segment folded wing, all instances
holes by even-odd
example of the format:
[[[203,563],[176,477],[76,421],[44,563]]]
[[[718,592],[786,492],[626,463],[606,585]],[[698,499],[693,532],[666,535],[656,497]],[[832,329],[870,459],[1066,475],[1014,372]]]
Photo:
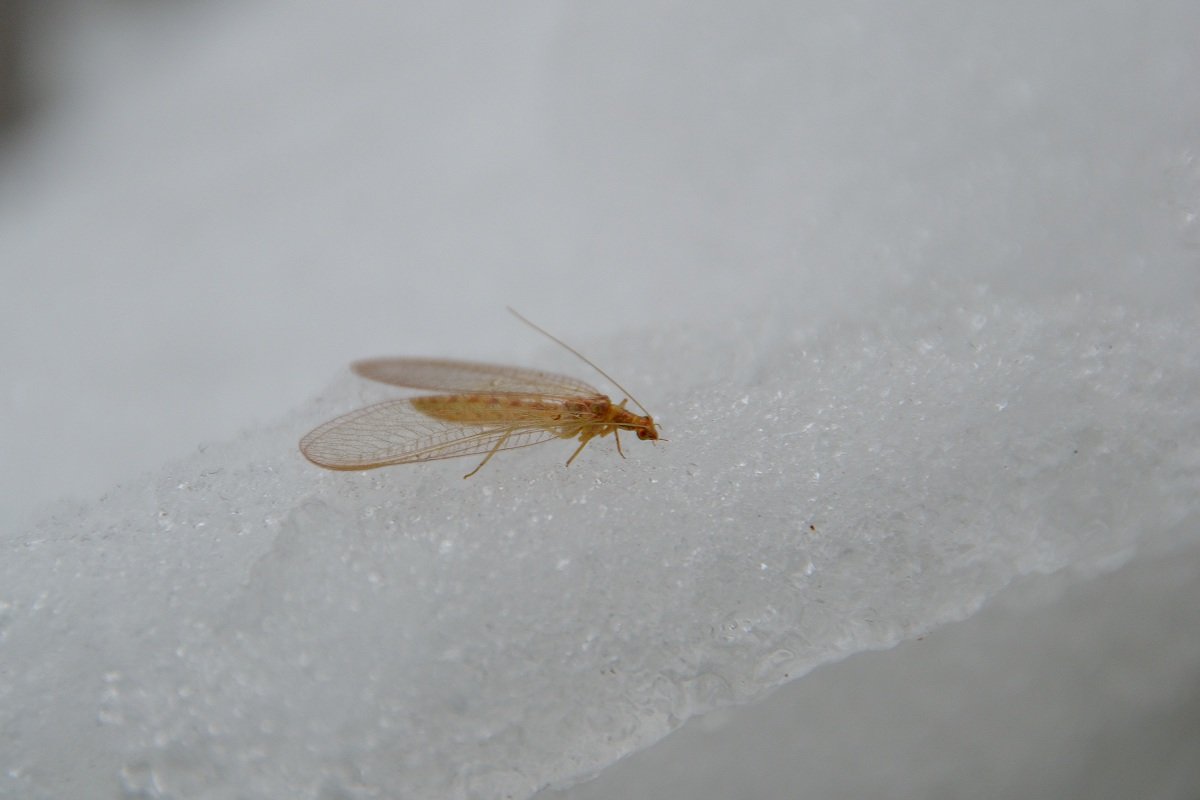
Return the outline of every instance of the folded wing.
[[[556,430],[537,420],[524,420],[475,424],[437,419],[418,411],[407,398],[371,405],[330,421],[313,430],[300,441],[300,448],[305,457],[319,466],[337,470],[363,470],[390,465],[484,454],[494,449],[507,450],[534,445],[556,438]]]
[[[566,376],[523,368],[461,361],[413,358],[377,358],[355,362],[351,367],[359,376],[390,385],[455,393],[506,393],[539,394],[573,397],[592,397],[600,394],[595,388],[582,381]]]

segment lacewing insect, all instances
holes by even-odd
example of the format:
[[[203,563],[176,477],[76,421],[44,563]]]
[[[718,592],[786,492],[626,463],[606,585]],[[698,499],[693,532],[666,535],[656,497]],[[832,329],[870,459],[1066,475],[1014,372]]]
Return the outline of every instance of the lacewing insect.
[[[648,412],[629,392],[580,353],[510,309],[517,318],[580,358],[624,392],[628,397],[617,404],[589,384],[570,377],[522,368],[458,361],[415,358],[379,358],[355,362],[351,369],[362,377],[390,385],[436,391],[442,394],[392,400],[372,405],[326,422],[301,438],[300,450],[311,463],[333,470],[363,470],[386,466],[484,454],[483,460],[464,479],[477,473],[497,452],[535,445],[555,439],[579,439],[579,444],[566,463],[568,467],[591,439],[612,434],[623,458],[618,432],[631,431],[641,440],[659,440],[658,427]],[[636,414],[625,407],[629,399],[644,413]]]

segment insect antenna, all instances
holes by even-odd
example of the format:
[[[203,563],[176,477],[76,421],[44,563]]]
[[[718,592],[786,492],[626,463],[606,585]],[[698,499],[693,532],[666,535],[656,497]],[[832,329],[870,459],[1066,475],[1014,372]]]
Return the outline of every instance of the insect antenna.
[[[526,318],[511,307],[506,307],[509,312],[526,325],[545,336],[579,358],[594,369],[619,389],[636,404],[646,417],[651,416],[647,409],[626,389],[622,385],[580,352],[563,341]]]

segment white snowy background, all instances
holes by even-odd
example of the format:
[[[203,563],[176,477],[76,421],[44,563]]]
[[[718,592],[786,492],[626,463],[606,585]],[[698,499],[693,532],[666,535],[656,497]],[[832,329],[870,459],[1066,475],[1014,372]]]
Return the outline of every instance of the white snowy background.
[[[27,14],[35,110],[0,147],[0,792],[12,798],[510,798],[949,797],[1194,797],[1200,788],[1200,101],[1200,6],[1190,2],[916,3],[339,4],[258,0],[240,3],[64,2]],[[355,380],[344,365],[369,355],[433,355],[525,364],[601,380],[503,313],[507,303],[579,347],[628,386],[662,423],[666,444],[596,442],[567,470],[568,443],[501,454],[469,482],[465,460],[347,475],[320,471],[299,457],[295,442],[316,423],[396,391]]]

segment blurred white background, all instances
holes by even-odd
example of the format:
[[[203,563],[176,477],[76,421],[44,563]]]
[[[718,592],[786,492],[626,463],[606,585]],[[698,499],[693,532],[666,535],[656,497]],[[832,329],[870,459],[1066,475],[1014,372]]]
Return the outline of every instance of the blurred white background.
[[[892,311],[918,321],[953,318],[957,297],[979,296],[1018,316],[1061,307],[1086,328],[1090,308],[1191,331],[1200,294],[1200,4],[1178,0],[1139,6],[1115,0],[993,4],[816,0],[800,3],[445,4],[103,0],[0,1],[0,528],[15,541],[32,521],[63,512],[65,497],[83,504],[197,449],[281,422],[341,378],[350,359],[379,354],[439,355],[535,365],[547,346],[503,313],[509,304],[582,349],[620,337],[685,341],[692,328],[735,330],[726,344],[752,366],[774,337],[822,343]],[[1100,633],[1047,668],[1059,677],[1093,657],[1123,662],[1134,696],[1152,695],[1144,656],[1188,623],[1165,620],[1189,586],[1181,579],[1154,594],[1158,572],[1140,565],[1129,600],[1164,627],[1142,641],[1134,619],[1106,640]],[[811,685],[866,698],[860,707],[904,717],[929,707],[918,694],[882,707],[895,683],[914,685],[931,670],[910,642],[895,663]],[[1099,599],[1083,594],[1040,634],[999,616],[989,642],[1064,641]],[[769,797],[792,779],[787,751],[774,759],[759,793],[744,773],[733,784]],[[961,741],[954,714],[973,697],[970,686],[940,707],[949,720],[932,744]],[[951,763],[908,796],[971,784]],[[1007,727],[1004,753],[1020,751],[1027,719]],[[1092,695],[1064,692],[1072,725]],[[617,795],[670,772],[654,762]],[[969,628],[936,667],[974,649]],[[855,770],[804,750],[833,777]],[[887,792],[887,770],[851,788]],[[716,762],[697,744],[683,772]],[[1081,782],[1057,774],[1039,786],[1078,788]],[[994,714],[1021,685],[984,704]],[[835,725],[843,707],[831,702],[821,718]],[[758,715],[751,727],[771,734],[773,721]],[[1113,741],[1137,739],[1131,725]],[[853,750],[856,733],[835,741]]]

